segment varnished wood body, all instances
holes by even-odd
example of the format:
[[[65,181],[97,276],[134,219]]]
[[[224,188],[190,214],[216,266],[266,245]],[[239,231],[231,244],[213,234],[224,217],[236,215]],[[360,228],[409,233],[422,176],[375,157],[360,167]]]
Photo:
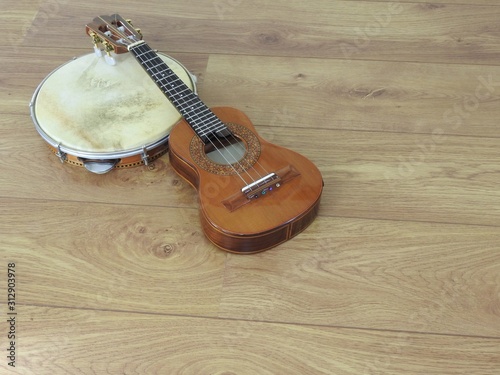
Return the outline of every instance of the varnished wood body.
[[[220,107],[211,109],[224,122],[242,125],[251,130],[257,137],[260,143],[260,155],[257,161],[258,167],[273,173],[286,166],[292,166],[299,172],[298,176],[270,192],[255,199],[233,211],[224,206],[223,201],[241,190],[245,186],[239,175],[223,175],[201,168],[193,159],[190,145],[195,134],[186,122],[182,121],[172,130],[170,137],[170,161],[175,171],[197,189],[199,194],[201,223],[206,236],[217,246],[227,251],[239,253],[253,253],[265,250],[284,242],[301,232],[313,221],[318,212],[323,185],[322,177],[316,166],[305,157],[295,152],[268,142],[259,137],[251,122],[245,114],[233,108]]]

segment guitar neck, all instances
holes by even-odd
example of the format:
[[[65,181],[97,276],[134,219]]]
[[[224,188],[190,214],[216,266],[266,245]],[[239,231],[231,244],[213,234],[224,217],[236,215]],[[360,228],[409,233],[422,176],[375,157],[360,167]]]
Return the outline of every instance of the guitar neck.
[[[218,132],[227,131],[227,127],[173,71],[146,43],[143,42],[132,46],[128,49],[135,57],[144,69],[182,116],[204,143],[208,143],[213,135]]]

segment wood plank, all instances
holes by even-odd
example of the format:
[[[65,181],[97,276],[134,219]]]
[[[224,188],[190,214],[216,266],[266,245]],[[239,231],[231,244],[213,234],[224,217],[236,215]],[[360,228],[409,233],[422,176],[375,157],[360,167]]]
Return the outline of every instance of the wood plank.
[[[481,5],[496,6],[500,5],[497,1],[493,0],[480,0],[476,1],[468,0],[441,0],[438,2],[430,2],[427,0],[398,0],[399,3],[424,3],[428,4],[428,7],[433,7],[440,6],[440,4],[446,4],[469,5]],[[386,0],[368,0],[371,2],[389,2]],[[352,1],[367,1],[365,0],[349,0]]]
[[[374,220],[340,219],[320,217],[311,228],[278,249],[251,257],[229,256],[220,313],[221,317],[241,320],[287,322],[307,324],[460,335],[483,336],[500,338],[499,298],[500,294],[500,234],[497,228],[472,226],[442,225]]]
[[[327,189],[333,196],[326,202],[332,202],[331,207],[323,206],[329,213],[339,216],[456,223],[498,226],[500,222],[500,192],[498,184],[500,153],[497,140],[488,138],[448,137],[412,135],[388,136],[381,133],[332,132],[328,136],[336,141],[332,144],[328,141],[316,142],[316,147],[325,154],[325,160],[318,162],[326,176],[325,180],[331,184]]]
[[[126,310],[160,313],[213,316],[217,315],[222,286],[226,253],[218,250],[205,239],[198,226],[191,225],[199,219],[195,210],[170,210],[143,206],[56,202],[1,199],[0,230],[2,237],[2,259],[16,263],[16,274],[19,281],[19,303],[68,307],[84,309]]]
[[[498,226],[500,222],[500,192],[497,184],[500,165],[500,152],[497,139],[452,136],[341,131],[312,130],[304,138],[304,129],[281,127],[259,127],[258,131],[265,138],[277,144],[297,150],[317,164],[323,174],[325,184],[320,215],[397,220],[406,220],[488,225]],[[119,204],[125,201],[130,204],[164,207],[181,207],[198,208],[197,195],[172,169],[166,155],[154,162],[154,169],[140,167],[113,171],[105,175],[93,175],[82,168],[62,164],[47,148],[45,143],[29,123],[25,129],[0,131],[0,139],[8,139],[0,150],[0,165],[4,173],[0,177],[0,196],[9,197],[115,203]],[[30,150],[24,154],[18,150]],[[37,190],[31,185],[36,182]]]
[[[1,28],[4,32],[0,45],[8,47],[8,53],[17,53],[21,45],[26,42],[26,39],[30,37],[29,33],[32,26],[33,21],[37,16],[40,6],[45,0],[21,0],[17,1],[7,0],[2,2],[2,11],[0,14],[0,22]]]
[[[500,130],[496,120],[500,115],[500,109],[497,103],[500,98],[500,67],[430,64],[371,61],[348,61],[317,59],[264,57],[256,56],[211,55],[206,78],[199,95],[210,105],[228,105],[245,110],[254,123],[284,127],[360,130],[415,133],[427,133],[440,132],[459,135],[500,137]]]
[[[405,373],[450,375],[460,373],[488,375],[496,374],[500,349],[500,340],[476,338],[439,336],[391,332],[381,332],[286,325],[151,315],[21,306],[19,316],[19,342],[16,373],[27,373],[36,368],[36,374],[51,374],[55,372],[87,374],[104,373],[117,374],[132,373],[201,374],[336,374],[343,375],[382,373],[390,375]],[[9,370],[5,361],[0,361],[0,369]],[[2,320],[1,327],[6,329],[6,323]]]
[[[154,8],[143,8],[139,10],[134,6],[120,4],[117,8],[110,4],[108,9],[120,9],[121,14],[135,19],[135,24],[143,29],[147,39],[154,48],[171,51],[214,53],[223,53],[349,59],[455,63],[459,58],[461,63],[480,64],[495,64],[497,60],[498,41],[496,35],[498,29],[497,22],[500,11],[499,6],[479,5],[411,3],[395,3],[360,1],[317,1],[312,4],[298,1],[274,1],[261,0],[254,2],[209,2],[190,6],[181,1],[157,4]],[[41,11],[22,46],[62,46],[87,45],[83,26],[96,16],[95,9],[89,8],[88,3],[69,3],[60,5],[56,12],[49,13]],[[56,44],[53,35],[58,35]]]

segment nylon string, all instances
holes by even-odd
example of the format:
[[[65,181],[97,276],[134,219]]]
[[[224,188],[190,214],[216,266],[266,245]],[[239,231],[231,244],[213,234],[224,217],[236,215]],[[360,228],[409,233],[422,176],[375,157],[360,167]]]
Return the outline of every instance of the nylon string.
[[[240,162],[244,156],[246,149],[228,128],[230,139],[227,135],[216,134],[212,132],[216,137],[215,138],[219,144],[219,147],[213,142],[211,137],[206,136],[210,143],[228,165],[230,165],[233,170],[243,182],[246,186],[249,183],[245,180],[234,166],[236,163],[254,183],[256,181],[248,171],[248,170],[253,169],[261,179],[263,177],[256,168],[248,163],[246,169]],[[153,50],[142,49],[140,50],[141,56],[136,54],[135,56],[140,59],[142,64],[153,74],[163,73],[158,69],[158,65],[150,67],[146,65],[149,64],[141,57],[146,53],[151,52],[154,54],[154,58],[158,57]],[[133,43],[126,34],[113,25],[109,25],[104,19],[103,21],[118,34],[122,39],[119,41],[129,45]],[[226,146],[220,138],[224,138],[225,141],[230,144],[238,144],[236,152],[236,157]],[[186,107],[187,100],[181,96],[180,99],[175,100],[179,103],[179,106],[183,105],[185,109]],[[227,153],[235,162],[231,163],[226,157],[222,151],[223,148]],[[258,164],[267,176],[268,173],[258,160],[255,164]],[[195,93],[186,86],[186,87],[195,97],[199,99]],[[225,126],[215,114],[214,116],[221,124]],[[212,124],[203,124],[203,127],[212,126]],[[172,72],[174,76],[178,78],[183,83],[168,66],[165,64]],[[208,114],[213,114],[207,106]],[[152,69],[156,69],[156,73],[151,72]],[[139,45],[137,49],[143,46],[145,45]],[[182,99],[184,104],[180,104]],[[174,90],[178,95],[177,89]],[[166,91],[166,85],[163,85]],[[197,125],[199,129],[201,127]],[[200,100],[203,105],[204,103]]]

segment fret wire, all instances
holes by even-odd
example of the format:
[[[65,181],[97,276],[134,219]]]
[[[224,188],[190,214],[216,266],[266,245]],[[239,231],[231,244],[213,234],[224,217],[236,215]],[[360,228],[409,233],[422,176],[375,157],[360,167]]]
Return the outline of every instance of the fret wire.
[[[149,50],[147,46],[143,44],[131,49],[137,58],[160,88],[178,109],[195,131],[201,138],[205,138],[211,133],[224,130],[226,127],[197,96],[163,61],[154,51]]]
[[[169,81],[166,77],[162,77],[156,80],[162,89],[172,96],[174,100],[178,102],[179,105],[185,105],[188,103],[181,103],[179,98],[189,98],[189,102],[196,100],[195,96],[190,98],[190,94],[193,92],[178,78]],[[152,75],[156,75],[159,73],[152,73]]]
[[[167,79],[173,76],[175,76],[175,74],[173,73],[167,76],[161,71],[160,71],[156,73],[153,73],[150,75],[155,77],[154,80],[155,78],[156,80],[156,76],[161,74],[161,79]]]
[[[194,113],[190,115],[197,120],[202,125],[197,125],[198,128],[206,128],[207,126],[206,121],[209,120],[213,121],[215,119],[211,116],[212,114],[205,109],[202,109],[203,112],[199,113]]]
[[[221,123],[212,123],[211,122],[210,127],[202,126],[204,127],[199,127],[197,128],[197,132],[202,136],[206,136],[211,133],[213,133],[217,131],[223,130],[225,126]]]
[[[227,129],[226,125],[198,98],[198,96],[187,87],[183,81],[176,82],[178,78],[175,74],[161,58],[146,44],[142,43],[137,46],[131,47],[130,50],[162,91],[166,94],[167,98],[171,101],[187,122],[205,143],[209,142],[217,148],[214,144],[209,135]],[[201,110],[202,116],[198,115],[194,110],[194,105],[198,105]],[[233,168],[243,182],[247,184],[245,180],[236,170],[233,165]],[[229,165],[231,164],[222,153],[221,154]],[[253,180],[255,179],[247,172],[245,173]],[[226,148],[220,139],[219,141],[220,145]],[[241,168],[241,163],[237,162]],[[188,91],[187,95],[183,94]],[[157,77],[161,74],[161,78]],[[229,132],[230,136],[234,136]],[[167,86],[170,82],[170,87]],[[178,91],[179,88],[183,90]]]
[[[219,125],[220,123],[221,122],[217,119],[214,119],[210,117],[205,120],[201,120],[201,122],[203,126],[199,126],[198,129],[200,131],[206,132],[211,131],[214,127]],[[208,119],[208,124],[207,122]]]
[[[155,60],[159,61],[158,60],[157,56],[153,56],[150,58],[145,60],[141,60],[141,63],[145,64],[151,61]]]

